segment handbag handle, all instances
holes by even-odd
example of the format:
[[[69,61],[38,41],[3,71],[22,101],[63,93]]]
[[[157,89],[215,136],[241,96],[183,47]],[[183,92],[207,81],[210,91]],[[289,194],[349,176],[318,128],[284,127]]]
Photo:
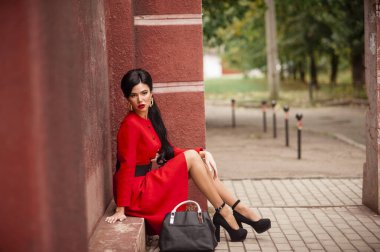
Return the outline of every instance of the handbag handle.
[[[184,204],[190,203],[194,203],[197,207],[198,211],[197,210],[198,214],[198,218],[201,224],[202,222],[203,224],[202,211],[199,204],[195,201],[191,200],[187,200],[185,201],[184,201],[180,203],[171,211],[170,224],[174,224],[175,213],[176,213],[178,207],[179,207]]]

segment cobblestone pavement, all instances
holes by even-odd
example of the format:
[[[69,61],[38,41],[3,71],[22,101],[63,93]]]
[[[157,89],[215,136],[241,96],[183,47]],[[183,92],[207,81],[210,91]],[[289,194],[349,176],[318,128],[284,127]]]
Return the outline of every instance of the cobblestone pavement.
[[[228,188],[236,193],[241,200],[263,216],[272,219],[272,227],[269,231],[262,234],[256,234],[250,226],[244,224],[249,233],[247,239],[243,242],[230,242],[226,231],[221,234],[223,238],[215,251],[329,251],[380,251],[380,217],[366,207],[361,204],[361,179],[279,179],[273,180],[265,179],[263,180],[224,180]]]
[[[292,146],[288,149],[282,147],[282,139],[272,140],[270,124],[266,135],[261,133],[262,112],[258,109],[237,109],[237,128],[231,129],[231,112],[229,106],[213,106],[206,103],[207,125],[207,147],[213,154],[218,164],[220,176],[227,187],[240,199],[261,215],[272,219],[272,229],[262,234],[258,234],[249,226],[244,224],[249,233],[245,242],[229,242],[229,236],[222,227],[221,240],[215,251],[235,252],[244,251],[380,251],[380,217],[362,204],[362,165],[365,161],[364,142],[364,122],[365,108],[346,108],[291,109],[291,116],[294,125],[294,112],[302,112],[305,116],[304,125],[305,137],[302,160],[295,159],[290,152],[294,151]],[[157,252],[158,237],[155,237],[148,248],[149,252]],[[279,136],[283,137],[283,125],[279,123]],[[279,112],[279,122],[282,120]],[[268,113],[268,125],[270,117]]]
[[[239,197],[242,201],[264,217],[272,219],[272,227],[269,231],[258,235],[250,226],[243,224],[248,231],[247,239],[243,242],[230,242],[228,235],[222,227],[221,240],[215,251],[235,252],[244,251],[380,251],[380,217],[366,207],[361,204],[362,179],[358,178],[352,179],[332,179],[269,179],[255,180],[251,179],[237,180],[224,180],[225,185]],[[158,252],[156,236],[148,250],[150,252]]]

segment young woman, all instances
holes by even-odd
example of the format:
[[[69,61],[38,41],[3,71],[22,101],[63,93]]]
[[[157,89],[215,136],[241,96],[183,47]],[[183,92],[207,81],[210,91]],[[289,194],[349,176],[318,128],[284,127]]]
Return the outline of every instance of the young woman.
[[[219,179],[215,162],[211,153],[200,148],[196,148],[192,150],[185,150],[172,146],[167,137],[167,132],[158,107],[153,98],[152,92],[153,88],[152,79],[149,73],[142,69],[132,69],[121,79],[121,88],[129,103],[130,111],[121,124],[117,137],[117,156],[119,167],[114,176],[114,196],[117,207],[115,213],[111,216],[106,218],[107,222],[112,223],[126,219],[126,215],[132,216],[143,217],[146,222],[148,235],[159,234],[165,214],[169,212],[179,203],[188,199],[188,177],[192,178],[196,185],[214,207],[216,211],[213,220],[216,230],[216,238],[220,242],[220,226],[224,227],[229,234],[232,241],[243,241],[247,235],[247,231],[242,228],[242,222],[250,225],[259,233],[266,231],[271,227],[270,219],[262,219],[230,193]],[[162,167],[152,170],[152,161],[156,161]],[[231,207],[233,211],[226,207],[226,204]]]

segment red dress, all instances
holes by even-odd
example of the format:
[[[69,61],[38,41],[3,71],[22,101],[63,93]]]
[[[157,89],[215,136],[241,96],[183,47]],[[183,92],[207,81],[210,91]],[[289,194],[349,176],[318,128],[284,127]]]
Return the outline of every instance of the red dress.
[[[183,153],[185,150],[174,147],[174,157],[161,167],[150,171],[144,176],[139,176],[135,177],[135,171],[136,165],[145,165],[149,164],[161,147],[161,142],[152,125],[149,119],[145,119],[132,112],[126,116],[121,124],[117,137],[117,157],[120,163],[120,169],[114,174],[114,195],[117,206],[124,206],[126,215],[140,217],[144,217],[147,227],[147,233],[152,235],[159,234],[164,216],[173,209],[176,205],[182,201],[187,200],[188,196],[188,174],[186,160]],[[197,153],[203,148],[196,148]]]

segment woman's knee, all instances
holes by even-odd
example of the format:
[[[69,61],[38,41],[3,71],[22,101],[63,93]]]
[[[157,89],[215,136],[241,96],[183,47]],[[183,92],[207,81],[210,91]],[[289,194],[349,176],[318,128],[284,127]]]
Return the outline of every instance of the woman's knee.
[[[184,152],[184,153],[187,163],[191,163],[198,158],[200,158],[198,153],[194,150],[188,150]]]

